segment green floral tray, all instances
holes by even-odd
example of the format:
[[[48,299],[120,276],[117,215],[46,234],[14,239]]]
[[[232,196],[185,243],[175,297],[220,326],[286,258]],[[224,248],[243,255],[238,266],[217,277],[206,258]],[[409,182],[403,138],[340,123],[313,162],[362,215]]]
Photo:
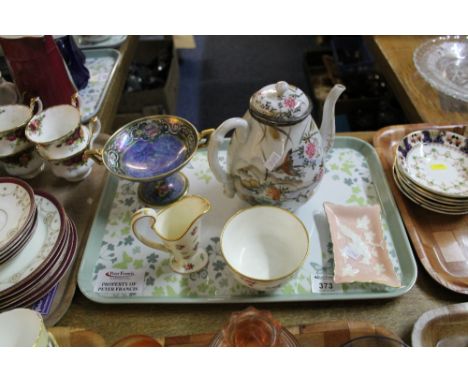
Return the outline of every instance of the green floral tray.
[[[86,246],[78,277],[78,285],[85,296],[94,301],[102,303],[188,303],[269,302],[392,298],[406,293],[414,284],[417,274],[416,263],[401,219],[374,148],[362,140],[339,136],[326,162],[326,174],[314,197],[296,212],[310,232],[310,255],[297,275],[281,288],[269,294],[248,289],[235,281],[220,254],[219,235],[227,219],[238,210],[248,206],[238,198],[230,199],[223,196],[222,187],[214,178],[208,166],[206,150],[200,150],[184,170],[190,182],[190,193],[205,196],[212,204],[212,210],[203,218],[201,244],[205,247],[210,259],[207,268],[197,273],[186,275],[175,274],[170,268],[168,255],[154,250],[142,244],[132,235],[129,224],[132,212],[143,206],[137,196],[138,184],[109,177],[105,186]],[[333,257],[330,233],[323,206],[324,201],[352,205],[380,204],[385,238],[394,268],[402,283],[402,288],[393,288],[370,283],[333,284]],[[97,294],[94,288],[98,274],[103,270],[137,271],[144,275],[143,288],[136,294],[127,296]]]

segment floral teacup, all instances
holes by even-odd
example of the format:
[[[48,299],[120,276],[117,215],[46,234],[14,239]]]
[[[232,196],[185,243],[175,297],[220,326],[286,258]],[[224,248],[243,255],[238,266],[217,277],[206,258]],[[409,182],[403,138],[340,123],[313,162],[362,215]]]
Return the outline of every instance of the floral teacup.
[[[34,110],[37,104],[37,113],[42,112],[42,101],[37,97],[31,100],[29,107],[21,104],[4,105],[0,107],[0,158],[2,158],[16,154],[24,150],[32,145],[25,137],[25,127],[34,115]]]
[[[81,125],[79,129],[75,130],[73,134],[63,141],[46,145],[37,145],[36,147],[39,154],[45,159],[51,161],[55,161],[69,159],[80,153],[93,143],[99,133],[101,128],[101,124],[98,117],[94,117],[87,126]]]
[[[67,159],[58,161],[50,161],[51,169],[55,176],[65,179],[72,182],[77,182],[83,180],[91,174],[94,161],[87,156],[84,149],[83,151]]]
[[[46,109],[34,116],[27,125],[25,132],[27,138],[36,144],[47,145],[53,143],[58,143],[66,141],[68,137],[72,136],[81,126],[81,118],[78,103],[78,96],[76,93],[72,98],[70,106],[65,104],[53,106]]]
[[[5,171],[10,175],[19,177],[29,179],[33,178],[43,171],[45,164],[42,158],[38,154],[34,147],[30,147],[23,151],[14,155],[1,159],[4,166]]]

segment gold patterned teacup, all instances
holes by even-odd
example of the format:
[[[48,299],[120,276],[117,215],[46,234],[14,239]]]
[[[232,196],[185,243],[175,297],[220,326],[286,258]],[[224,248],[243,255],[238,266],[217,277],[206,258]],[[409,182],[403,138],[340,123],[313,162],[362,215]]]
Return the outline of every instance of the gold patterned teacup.
[[[186,274],[199,271],[207,265],[208,261],[208,256],[200,247],[200,243],[201,217],[205,215],[210,209],[210,204],[208,200],[196,195],[189,195],[166,207],[157,212],[150,208],[142,208],[134,213],[131,220],[131,225],[134,235],[143,243],[152,248],[171,253],[170,265],[173,270],[178,273]]]

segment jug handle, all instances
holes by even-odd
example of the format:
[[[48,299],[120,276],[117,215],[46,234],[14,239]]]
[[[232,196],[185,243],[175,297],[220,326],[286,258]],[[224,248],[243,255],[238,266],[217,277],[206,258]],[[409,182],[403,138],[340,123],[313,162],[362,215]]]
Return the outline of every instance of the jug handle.
[[[141,208],[135,212],[132,216],[131,221],[131,229],[134,234],[137,238],[140,241],[147,246],[158,250],[166,252],[170,252],[168,248],[165,247],[162,243],[156,242],[145,237],[138,229],[136,223],[141,219],[145,218],[149,218],[152,220],[151,227],[154,231],[157,218],[157,213],[153,209],[149,208]]]
[[[231,198],[234,196],[235,192],[233,181],[231,176],[222,167],[219,161],[219,151],[220,145],[224,142],[226,134],[230,131],[236,129],[239,133],[238,137],[241,142],[245,142],[248,134],[248,130],[249,126],[247,121],[242,118],[230,118],[222,123],[211,136],[208,146],[208,159],[211,170],[218,181],[224,185],[224,191],[227,196]]]

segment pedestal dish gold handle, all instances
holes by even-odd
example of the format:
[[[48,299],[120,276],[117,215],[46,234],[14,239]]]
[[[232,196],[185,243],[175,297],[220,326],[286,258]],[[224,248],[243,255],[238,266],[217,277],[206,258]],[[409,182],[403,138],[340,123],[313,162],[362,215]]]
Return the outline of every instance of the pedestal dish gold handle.
[[[104,164],[103,163],[103,158],[102,160],[103,153],[103,149],[101,148],[97,149],[91,149],[87,150],[84,152],[84,156],[86,160],[89,158],[90,158],[100,165]]]
[[[200,132],[199,135],[199,141],[198,148],[204,148],[208,146],[209,140],[212,134],[215,130],[215,129],[211,128],[213,129],[206,129]]]

